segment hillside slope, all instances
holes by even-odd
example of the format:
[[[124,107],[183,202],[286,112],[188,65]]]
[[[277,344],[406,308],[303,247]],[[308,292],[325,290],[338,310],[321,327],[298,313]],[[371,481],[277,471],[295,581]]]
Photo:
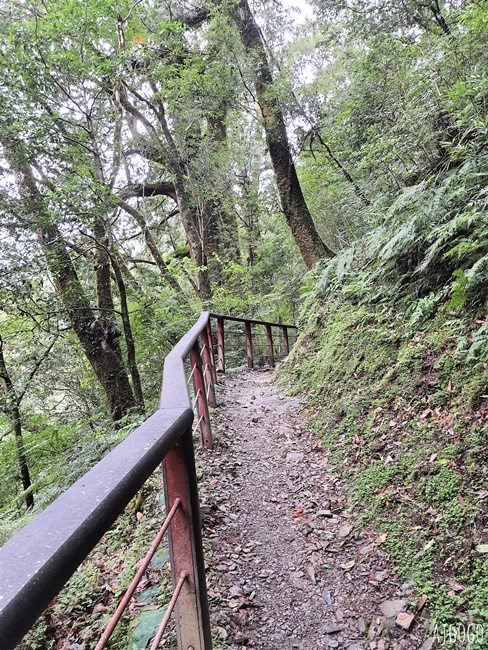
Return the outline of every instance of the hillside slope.
[[[486,211],[483,202],[472,203],[470,209],[476,216],[469,225],[465,208],[449,206],[425,219],[412,203],[407,211],[404,204],[387,225],[338,257],[311,278],[299,340],[283,367],[287,381],[307,396],[311,427],[321,438],[331,468],[349,479],[350,509],[361,515],[360,521],[386,535],[386,546],[401,575],[415,584],[415,597],[427,596],[425,607],[428,624],[438,637],[462,623],[445,647],[458,647],[469,624],[481,625],[470,647],[488,647],[488,357],[488,322],[486,318],[486,279],[480,269],[487,268]]]

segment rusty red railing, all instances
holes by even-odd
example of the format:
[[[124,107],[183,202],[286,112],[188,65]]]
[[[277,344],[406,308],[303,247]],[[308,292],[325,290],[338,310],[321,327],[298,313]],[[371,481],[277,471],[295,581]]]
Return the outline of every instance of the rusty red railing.
[[[173,592],[165,614],[152,642],[151,650],[156,650],[174,610],[179,650],[212,650],[211,634],[206,589],[201,533],[201,525],[192,435],[199,431],[202,444],[209,449],[213,446],[209,409],[216,407],[215,386],[218,371],[225,372],[225,320],[244,324],[245,358],[249,369],[254,365],[252,328],[265,327],[268,365],[274,366],[276,354],[273,328],[281,334],[280,346],[281,356],[289,351],[289,329],[295,326],[234,317],[204,312],[196,323],[182,338],[165,359],[160,408],[127,438],[0,549],[0,648],[10,650],[16,646],[156,468],[162,463],[167,517],[94,649],[103,650],[128,604],[164,535],[168,531]],[[210,319],[217,320],[217,334],[215,342]],[[185,373],[186,359],[191,363],[188,382]],[[193,401],[188,390],[188,383],[193,383]],[[214,353],[215,345],[217,349],[217,368]]]

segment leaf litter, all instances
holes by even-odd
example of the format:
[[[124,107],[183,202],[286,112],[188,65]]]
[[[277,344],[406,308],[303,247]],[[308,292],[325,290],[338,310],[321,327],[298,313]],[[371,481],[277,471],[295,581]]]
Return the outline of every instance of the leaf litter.
[[[211,618],[215,649],[310,650],[337,648],[348,650],[414,650],[422,645],[423,630],[418,620],[426,610],[420,594],[412,593],[411,585],[401,585],[387,554],[381,547],[387,538],[370,528],[362,529],[349,510],[343,482],[339,475],[329,472],[324,447],[306,431],[299,401],[287,399],[269,370],[233,372],[221,378],[224,388],[214,424],[215,451],[197,451]],[[392,619],[384,615],[381,604],[394,601],[402,604]]]

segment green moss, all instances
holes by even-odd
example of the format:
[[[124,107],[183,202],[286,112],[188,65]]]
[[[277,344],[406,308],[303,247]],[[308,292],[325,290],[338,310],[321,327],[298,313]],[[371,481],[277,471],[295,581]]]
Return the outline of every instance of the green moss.
[[[470,338],[478,326],[473,317],[454,317],[441,311],[415,332],[392,307],[355,305],[341,297],[328,297],[326,303],[317,300],[302,328],[298,343],[283,367],[285,379],[306,395],[310,414],[309,427],[322,438],[330,468],[348,479],[350,501],[363,524],[373,525],[381,532],[387,533],[387,549],[400,574],[406,579],[414,578],[419,593],[428,593],[431,615],[439,624],[464,620],[485,621],[488,598],[488,574],[484,563],[480,564],[475,545],[488,542],[488,498],[483,497],[488,489],[486,462],[488,446],[487,364],[469,362],[460,343]],[[461,581],[464,589],[451,595],[450,581]]]

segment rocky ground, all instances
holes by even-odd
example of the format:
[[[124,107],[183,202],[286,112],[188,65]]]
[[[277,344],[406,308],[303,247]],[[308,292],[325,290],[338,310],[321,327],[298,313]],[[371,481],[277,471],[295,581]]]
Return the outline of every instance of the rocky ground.
[[[382,547],[384,540],[369,529],[362,529],[350,513],[341,477],[328,472],[326,451],[304,430],[301,400],[286,398],[268,370],[230,373],[223,378],[224,391],[219,393],[221,404],[214,415],[215,451],[199,453],[202,508],[212,624],[222,648],[258,648],[270,650],[337,648],[352,650],[428,650],[433,644],[432,637],[424,641],[425,633],[417,620],[421,615],[422,601],[409,584],[402,584]]]

